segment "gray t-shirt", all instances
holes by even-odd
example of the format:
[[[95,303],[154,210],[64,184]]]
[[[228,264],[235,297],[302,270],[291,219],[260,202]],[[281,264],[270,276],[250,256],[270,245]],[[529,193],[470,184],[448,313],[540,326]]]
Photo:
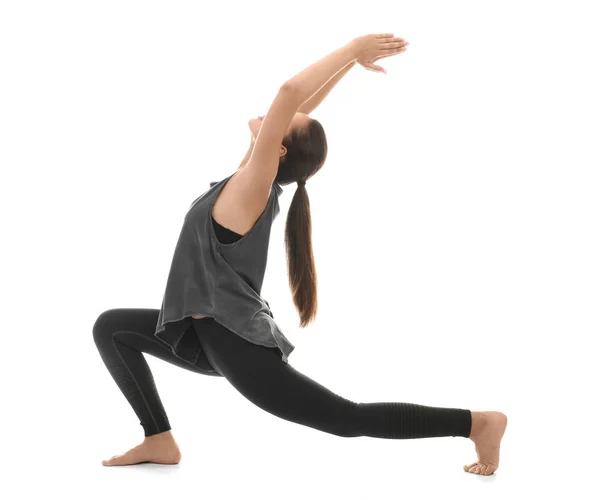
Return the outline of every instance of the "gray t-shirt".
[[[251,230],[233,243],[222,243],[217,240],[211,218],[212,208],[219,193],[233,174],[220,181],[210,183],[210,188],[192,203],[186,215],[174,253],[155,333],[156,337],[171,347],[172,352],[179,357],[194,364],[208,375],[222,376],[210,363],[202,349],[193,326],[191,315],[204,315],[210,317],[239,336],[257,345],[279,348],[284,362],[288,363],[288,357],[295,347],[283,334],[276,323],[267,301],[260,295],[266,268],[271,228],[274,219],[280,212],[278,199],[283,190],[277,182],[273,183],[267,206]]]

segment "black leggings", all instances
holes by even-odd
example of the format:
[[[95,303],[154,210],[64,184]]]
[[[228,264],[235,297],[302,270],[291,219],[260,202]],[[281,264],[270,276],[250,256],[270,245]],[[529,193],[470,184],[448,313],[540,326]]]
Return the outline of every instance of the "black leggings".
[[[288,363],[282,362],[280,350],[253,344],[231,332],[211,318],[192,319],[195,331],[210,362],[242,395],[262,409],[283,419],[343,437],[364,436],[397,439],[455,436],[469,437],[471,429],[471,410],[425,406],[399,402],[358,403],[345,399],[296,370]],[[94,341],[109,372],[137,415],[147,437],[172,429],[159,396],[149,367],[142,353],[146,353],[185,369],[202,374],[196,366],[175,356],[169,347],[154,336],[159,313],[158,309],[109,309],[99,316],[93,327]]]

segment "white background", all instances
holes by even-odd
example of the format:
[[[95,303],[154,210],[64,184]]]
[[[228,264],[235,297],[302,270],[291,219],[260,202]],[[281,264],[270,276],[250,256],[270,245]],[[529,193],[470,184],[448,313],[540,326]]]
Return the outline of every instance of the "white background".
[[[2,167],[2,468],[1,497],[15,499],[54,494],[63,498],[250,498],[254,499],[489,498],[561,496],[588,498],[598,494],[597,469],[597,350],[593,346],[599,331],[599,125],[598,30],[592,2],[510,1],[228,2],[32,1],[3,1],[0,8],[0,159]],[[498,471],[488,478],[467,473],[461,467],[477,460],[472,441],[458,437],[411,440],[345,439],[280,419],[253,405],[222,378],[197,375],[147,356],[184,458],[178,466],[102,467],[101,460],[127,450],[144,439],[140,423],[104,366],[92,339],[92,325],[103,310],[125,307],[159,308],[174,248],[187,208],[208,186],[234,172],[250,144],[249,119],[265,113],[281,83],[356,36],[389,31],[411,42],[405,54],[379,61],[387,76],[355,66],[312,115],[325,126],[330,153],[322,171],[307,183],[312,211],[319,306],[317,322],[301,330],[288,286],[283,241],[284,220],[296,184],[285,187],[272,231],[268,267],[262,292],[286,336],[296,345],[289,364],[342,396],[360,402],[396,401],[475,410],[500,410],[509,417]]]

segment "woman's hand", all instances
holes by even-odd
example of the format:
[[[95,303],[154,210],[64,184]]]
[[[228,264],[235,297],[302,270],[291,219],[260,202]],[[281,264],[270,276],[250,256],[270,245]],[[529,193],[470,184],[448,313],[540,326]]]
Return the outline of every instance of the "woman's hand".
[[[372,63],[377,60],[404,52],[409,43],[401,38],[396,38],[390,33],[386,34],[371,34],[356,38],[350,42],[354,50],[357,63],[371,71],[386,73],[385,69]]]

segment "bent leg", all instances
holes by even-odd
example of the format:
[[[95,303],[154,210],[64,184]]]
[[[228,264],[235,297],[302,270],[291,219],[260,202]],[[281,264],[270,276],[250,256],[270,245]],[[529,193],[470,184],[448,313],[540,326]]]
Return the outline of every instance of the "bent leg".
[[[103,312],[96,321],[93,328],[94,340],[103,361],[111,375],[137,415],[146,437],[172,429],[157,390],[151,370],[142,353],[146,353],[190,371],[202,373],[196,366],[181,359],[174,355],[169,347],[154,336],[159,314],[159,309],[119,308]]]
[[[246,398],[264,410],[283,419],[343,437],[365,436],[396,439],[454,436],[470,437],[471,412],[465,409],[441,408],[400,402],[358,403],[341,397],[282,361],[280,350],[250,343],[224,327],[215,321],[193,320],[194,327],[205,352],[212,365]],[[196,321],[206,321],[199,326]]]

